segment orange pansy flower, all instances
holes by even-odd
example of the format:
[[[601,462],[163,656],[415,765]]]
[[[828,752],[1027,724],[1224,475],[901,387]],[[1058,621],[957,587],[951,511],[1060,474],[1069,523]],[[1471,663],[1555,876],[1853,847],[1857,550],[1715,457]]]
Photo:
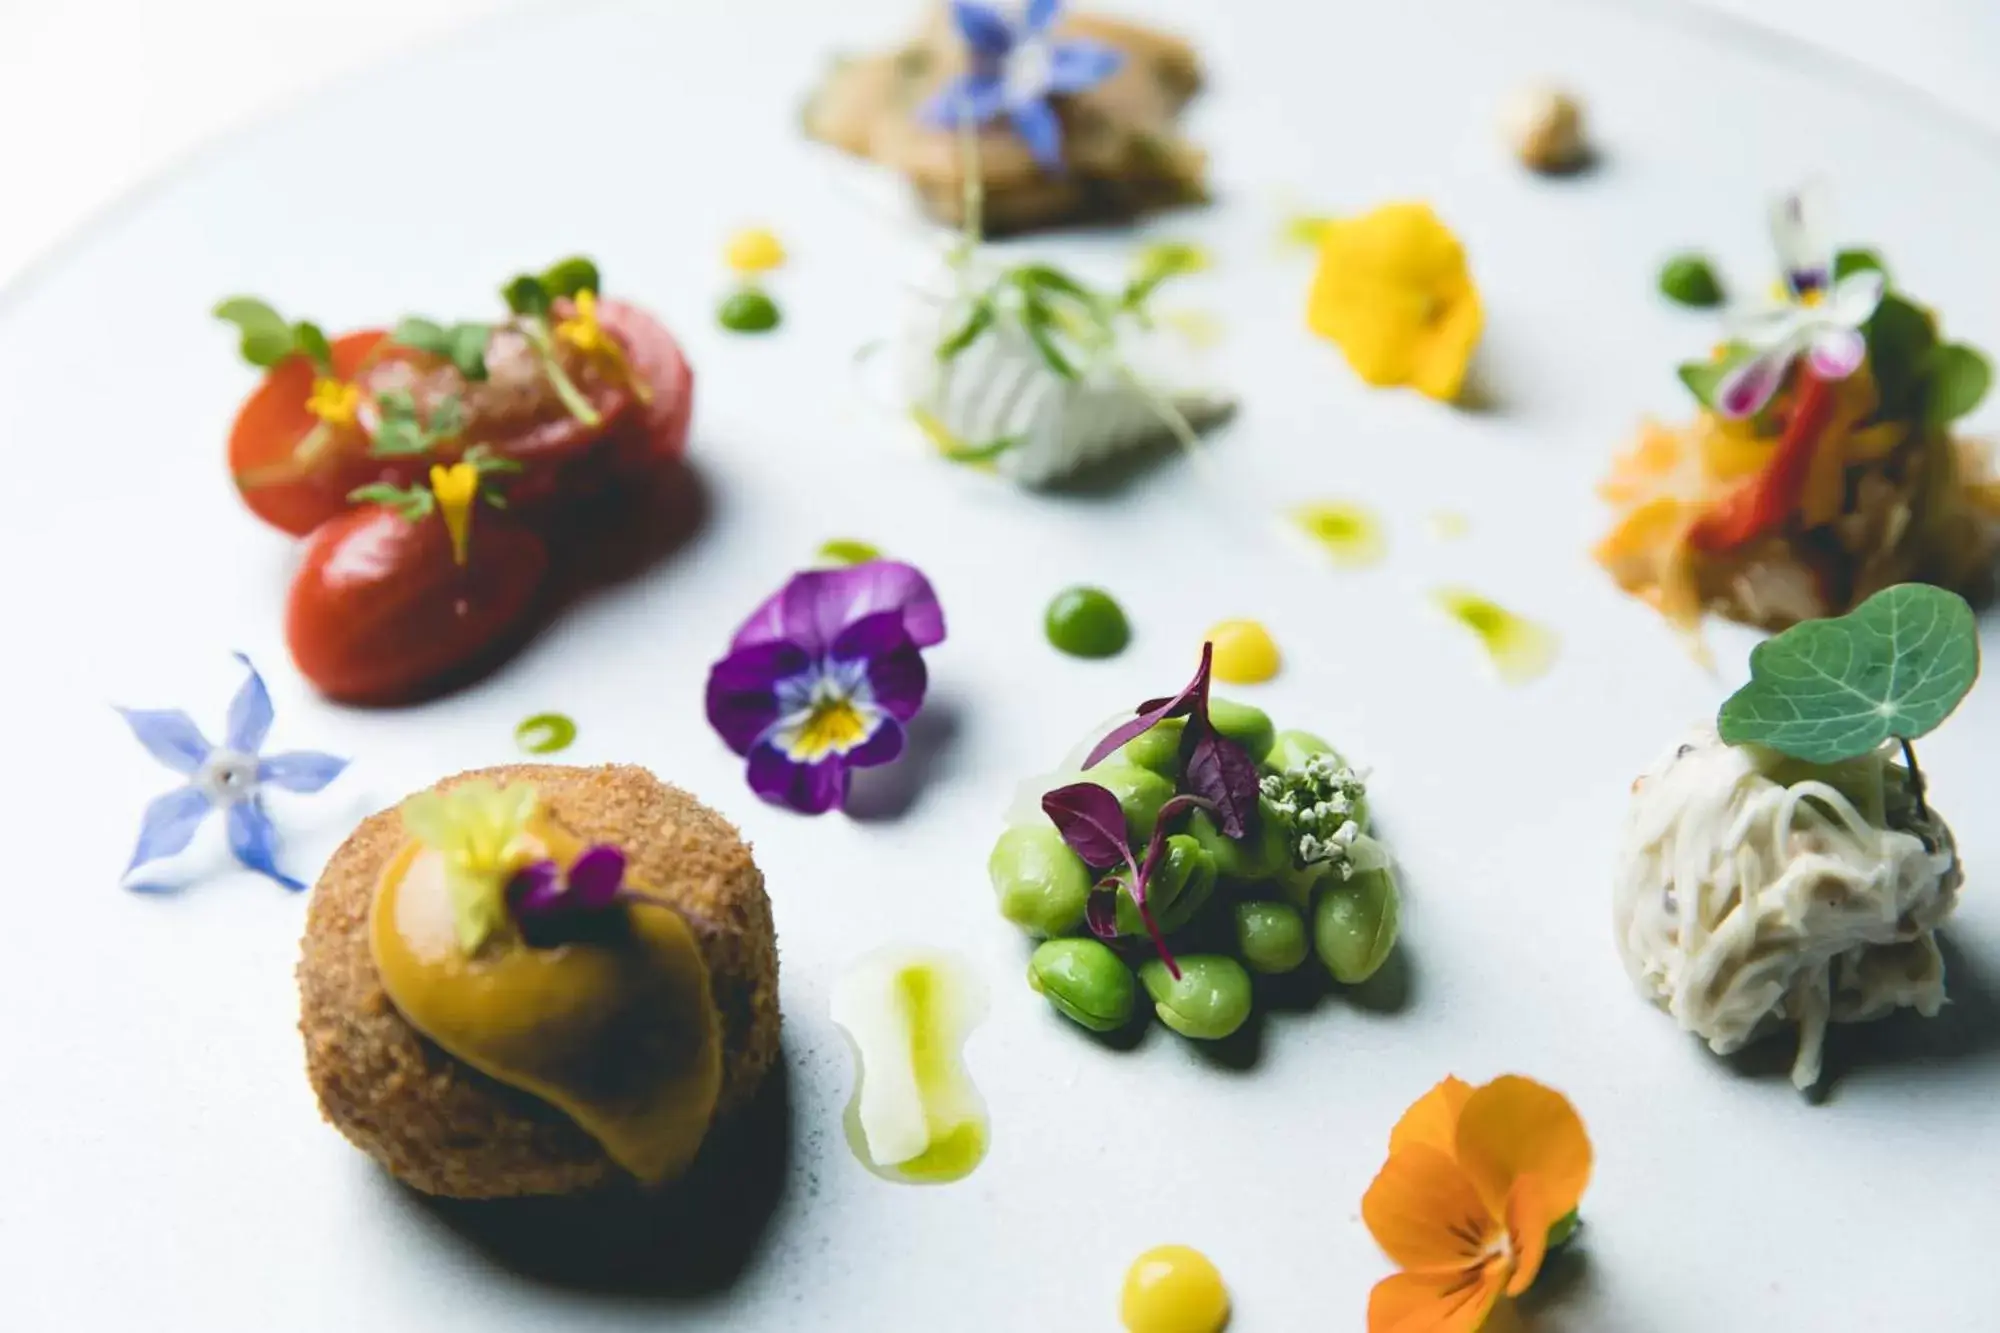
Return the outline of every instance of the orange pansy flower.
[[[1404,1270],[1374,1287],[1368,1307],[1368,1333],[1473,1333],[1484,1325],[1502,1296],[1517,1297],[1531,1285],[1542,1267],[1552,1226],[1576,1209],[1591,1172],[1592,1149],[1580,1118],[1562,1094],[1520,1076],[1504,1076],[1476,1089],[1450,1076],[1410,1107],[1391,1135],[1389,1157],[1361,1202],[1363,1219],[1383,1250]]]

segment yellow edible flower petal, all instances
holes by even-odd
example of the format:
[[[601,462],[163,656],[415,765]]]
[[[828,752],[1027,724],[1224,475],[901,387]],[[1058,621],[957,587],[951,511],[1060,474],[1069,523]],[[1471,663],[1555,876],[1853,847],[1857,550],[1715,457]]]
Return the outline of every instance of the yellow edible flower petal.
[[[461,461],[450,465],[433,465],[430,471],[430,484],[450,537],[455,564],[465,565],[468,559],[472,509],[478,493],[480,479],[478,470],[473,463]]]
[[[1377,387],[1409,386],[1441,402],[1456,400],[1483,327],[1483,309],[1460,242],[1425,203],[1390,203],[1358,218],[1330,220],[1321,231],[1319,263],[1309,296],[1307,322],[1312,331],[1338,344],[1357,376]]]
[[[606,364],[641,404],[650,403],[652,396],[651,386],[632,371],[622,345],[604,329],[598,317],[598,302],[595,292],[585,289],[577,292],[573,298],[573,314],[556,325],[554,332],[556,338],[585,356]]]
[[[741,274],[755,274],[777,269],[786,262],[787,255],[781,240],[768,229],[754,227],[739,230],[730,237],[725,249],[725,261],[732,270]]]
[[[440,791],[419,792],[405,800],[400,810],[407,833],[443,858],[460,948],[468,954],[475,953],[506,920],[505,888],[509,878],[538,855],[538,845],[527,830],[539,804],[536,788],[526,784],[501,785],[478,779]]]
[[[327,376],[322,376],[315,379],[306,404],[307,410],[327,425],[340,428],[351,428],[356,422],[363,393],[358,385]]]

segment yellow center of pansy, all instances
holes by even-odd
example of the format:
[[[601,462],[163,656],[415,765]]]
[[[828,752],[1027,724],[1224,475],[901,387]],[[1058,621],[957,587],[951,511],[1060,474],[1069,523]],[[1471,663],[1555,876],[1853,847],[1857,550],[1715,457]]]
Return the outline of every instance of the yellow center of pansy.
[[[472,511],[479,489],[479,473],[474,464],[462,461],[449,465],[433,465],[430,471],[430,484],[451,541],[454,561],[460,565],[467,564]]]
[[[771,230],[753,227],[739,230],[730,237],[725,249],[725,261],[732,270],[741,274],[757,274],[777,269],[786,262],[787,254],[781,241]]]
[[[315,379],[306,404],[307,410],[327,425],[340,428],[351,428],[356,422],[363,393],[358,385],[327,376],[322,376]]]
[[[867,721],[851,700],[837,697],[828,697],[815,701],[788,748],[791,757],[798,762],[815,763],[832,753],[844,753],[866,739],[870,729]]]
[[[1328,220],[1321,231],[1319,263],[1309,295],[1308,326],[1339,346],[1357,375],[1377,387],[1407,385],[1439,401],[1454,401],[1483,328],[1483,309],[1461,243],[1425,203],[1388,203],[1358,218]]]

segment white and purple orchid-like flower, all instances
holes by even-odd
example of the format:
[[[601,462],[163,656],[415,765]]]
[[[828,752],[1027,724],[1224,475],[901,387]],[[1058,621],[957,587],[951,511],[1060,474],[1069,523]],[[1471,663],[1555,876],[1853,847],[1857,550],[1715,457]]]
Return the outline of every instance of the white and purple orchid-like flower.
[[[1720,378],[1714,396],[1721,415],[1739,420],[1757,414],[1777,392],[1794,362],[1803,354],[1812,373],[1826,382],[1844,379],[1860,367],[1868,351],[1863,330],[1887,291],[1884,273],[1865,267],[1835,281],[1833,248],[1827,238],[1828,209],[1823,189],[1811,184],[1774,202],[1769,227],[1783,270],[1784,302],[1744,320],[1733,332],[1752,352]]]
[[[747,782],[762,800],[808,814],[822,814],[845,801],[851,769],[887,764],[903,753],[906,724],[920,711],[927,687],[927,670],[920,651],[945,639],[944,615],[929,582],[914,566],[878,559],[846,568],[800,572],[761,606],[736,633],[728,655],[712,667],[706,697],[708,719],[733,751],[748,758]]]
[[[245,654],[236,655],[249,674],[229,706],[223,745],[212,745],[184,710],[119,710],[138,740],[163,765],[187,778],[186,784],[150,802],[126,876],[145,864],[185,851],[203,821],[218,808],[224,812],[229,848],[239,864],[295,891],[306,886],[276,866],[277,833],[260,797],[265,786],[306,794],[320,792],[348,766],[348,760],[319,752],[298,751],[265,756],[261,754],[274,720],[274,709],[265,682]],[[156,887],[135,883],[137,890]]]
[[[1017,10],[1000,0],[953,0],[950,11],[968,52],[970,69],[943,88],[921,113],[925,122],[943,128],[983,126],[1005,115],[1044,171],[1059,172],[1063,165],[1061,122],[1049,99],[1081,93],[1102,83],[1122,66],[1124,54],[1105,43],[1086,39],[1055,40],[1050,33],[1062,9],[1062,0],[1025,0]]]

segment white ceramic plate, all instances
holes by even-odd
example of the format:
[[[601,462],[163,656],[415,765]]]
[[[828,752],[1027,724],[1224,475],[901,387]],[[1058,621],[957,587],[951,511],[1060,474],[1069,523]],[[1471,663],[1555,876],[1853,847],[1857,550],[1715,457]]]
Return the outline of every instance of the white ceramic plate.
[[[210,154],[13,292],[0,318],[0,440],[7,456],[7,961],[0,969],[0,1260],[10,1329],[467,1329],[1109,1329],[1123,1265],[1149,1244],[1188,1241],[1221,1263],[1246,1331],[1360,1328],[1368,1287],[1387,1270],[1357,1211],[1399,1111],[1440,1076],[1526,1072],[1571,1094],[1598,1145],[1582,1263],[1543,1306],[1538,1328],[1636,1333],[1978,1328],[1998,1231],[2000,906],[1986,888],[2000,838],[1980,810],[2000,748],[2000,685],[1980,690],[1924,753],[1974,876],[1952,931],[1952,1010],[1836,1039],[1827,1104],[1802,1102],[1771,1061],[1721,1062],[1632,995],[1609,941],[1607,876],[1631,775],[1738,680],[1748,636],[1724,632],[1713,678],[1588,563],[1594,477],[1643,412],[1685,409],[1670,369],[1714,331],[1651,295],[1657,260],[1691,243],[1762,274],[1765,196],[1811,170],[1834,179],[1847,235],[1882,245],[1908,289],[1941,302],[1954,335],[2000,347],[2000,179],[1983,141],[1900,101],[1615,5],[1157,3],[1158,17],[1198,35],[1215,72],[1192,129],[1214,152],[1221,204],[1152,228],[1206,243],[1221,263],[1184,293],[1226,324],[1213,366],[1247,404],[1202,471],[1173,460],[1111,497],[1038,498],[922,457],[856,381],[851,354],[884,330],[918,240],[859,167],[801,141],[794,110],[830,50],[892,39],[913,16],[903,1],[677,0],[527,14],[368,79]],[[105,705],[187,706],[213,726],[235,682],[232,647],[265,665],[280,703],[277,741],[358,755],[347,798],[304,805],[295,868],[308,873],[356,814],[456,769],[512,759],[515,721],[557,707],[580,722],[574,761],[641,761],[739,820],[768,874],[783,946],[790,1131],[763,1172],[776,1203],[745,1244],[723,1228],[663,1250],[647,1291],[510,1268],[483,1223],[401,1192],[319,1120],[301,1071],[292,974],[303,901],[243,874],[154,900],[115,887],[143,801],[168,783]],[[477,313],[507,273],[582,248],[684,337],[700,375],[693,452],[713,498],[701,537],[646,580],[589,602],[480,688],[416,711],[360,714],[316,703],[287,665],[278,616],[294,550],[239,508],[219,462],[228,421],[251,380],[205,311],[220,294],[252,290],[339,328],[414,310]],[[993,911],[982,867],[1010,790],[1111,710],[1181,683],[1206,625],[1242,614],[1267,619],[1289,655],[1285,675],[1248,697],[1374,766],[1377,810],[1407,873],[1408,1004],[1394,1013],[1334,1002],[1267,1022],[1251,1069],[1227,1068],[1157,1028],[1130,1054],[1083,1040],[1021,983],[1024,943]],[[930,570],[952,618],[922,744],[864,818],[801,819],[757,804],[701,714],[702,679],[740,616],[829,535],[863,537]],[[1305,269],[1272,246],[1279,217],[1299,204],[1348,209],[1407,194],[1431,199],[1468,241],[1491,317],[1477,372],[1495,406],[1474,414],[1362,388],[1299,324]],[[851,1071],[825,1009],[839,967],[888,940],[961,949],[991,982],[995,1008],[968,1055],[993,1114],[992,1154],[975,1176],[944,1189],[887,1185],[850,1157],[838,1125]],[[1581,90],[1606,157],[1596,174],[1555,184],[1523,174],[1495,143],[1494,107],[1508,87],[1551,71]],[[1550,678],[1508,691],[1424,595],[1462,581],[1558,628],[1565,647]],[[1268,532],[1274,507],[1306,494],[1366,500],[1392,525],[1389,561],[1359,575],[1313,567]],[[726,231],[756,218],[781,228],[796,260],[774,283],[789,322],[770,340],[732,339],[713,325]],[[1039,637],[1045,598],[1079,578],[1115,588],[1138,626],[1132,651],[1104,665],[1060,658]],[[1129,238],[1046,241],[1063,260],[1115,275]],[[1429,541],[1423,519],[1439,508],[1472,516],[1468,539]]]

